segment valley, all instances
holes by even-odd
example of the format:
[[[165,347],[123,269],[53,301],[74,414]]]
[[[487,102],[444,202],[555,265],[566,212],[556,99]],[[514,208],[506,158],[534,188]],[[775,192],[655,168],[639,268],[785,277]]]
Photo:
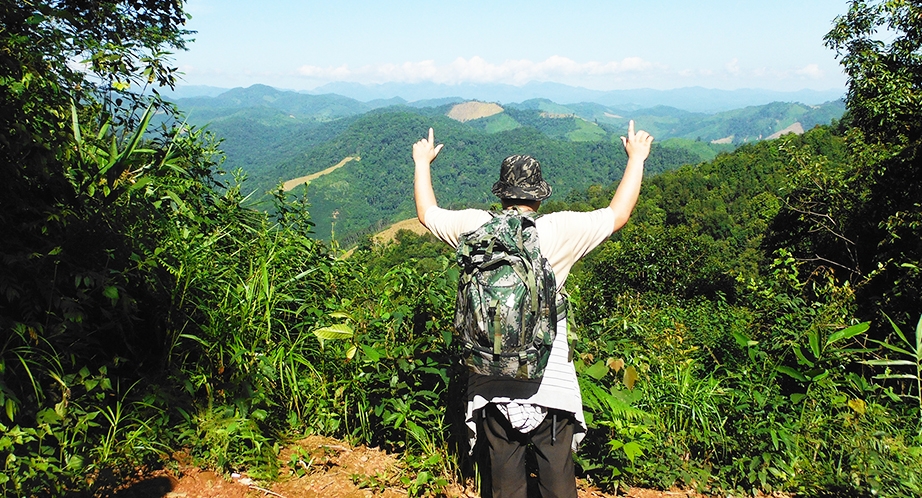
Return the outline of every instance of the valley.
[[[412,172],[408,147],[430,127],[435,128],[437,141],[447,144],[433,172],[439,202],[451,206],[487,206],[496,200],[489,191],[498,164],[507,154],[528,153],[540,159],[546,168],[546,176],[555,188],[555,198],[561,199],[594,185],[608,186],[619,180],[625,159],[619,140],[630,119],[657,138],[646,171],[651,175],[710,160],[741,145],[776,138],[785,132],[799,133],[840,118],[844,109],[841,100],[818,105],[778,102],[708,114],[659,105],[647,108],[615,107],[594,102],[563,104],[540,98],[508,103],[456,99],[410,102],[395,98],[362,102],[336,94],[310,95],[257,85],[247,88],[236,88],[218,95],[177,99],[177,105],[194,125],[207,126],[221,141],[227,154],[224,171],[245,173],[244,189],[259,198],[278,187],[292,195],[306,195],[316,236],[328,240],[333,234],[334,218],[337,237],[346,244],[414,215],[411,190]],[[351,160],[362,160],[362,168],[343,167]],[[310,181],[306,192],[294,188]]]

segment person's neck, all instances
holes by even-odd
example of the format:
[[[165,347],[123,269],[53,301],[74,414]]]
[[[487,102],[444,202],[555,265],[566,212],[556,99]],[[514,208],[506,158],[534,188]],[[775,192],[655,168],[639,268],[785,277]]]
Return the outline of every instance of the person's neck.
[[[540,206],[540,202],[523,202],[503,202],[503,210],[514,208],[518,209],[522,211],[527,211],[536,212]]]

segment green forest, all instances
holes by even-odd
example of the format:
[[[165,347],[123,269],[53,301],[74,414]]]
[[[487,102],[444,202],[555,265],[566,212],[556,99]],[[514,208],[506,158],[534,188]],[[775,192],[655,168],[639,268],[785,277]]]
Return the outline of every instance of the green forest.
[[[265,483],[285,477],[279,448],[308,433],[387,449],[401,456],[401,474],[360,481],[372,488],[391,478],[414,496],[442,496],[449,484],[478,475],[467,457],[462,404],[465,374],[452,333],[457,272],[452,252],[430,237],[401,231],[393,243],[358,236],[355,251],[321,235],[309,186],[291,195],[270,187],[267,204],[255,205],[242,174],[225,171],[235,151],[224,150],[217,130],[196,125],[157,92],[177,83],[169,52],[193,48],[182,1],[135,0],[45,1],[2,0],[0,34],[0,385],[0,494],[7,496],[108,496],[121,479],[143,468],[169,468],[180,450],[197,466],[226,474],[243,471]],[[628,225],[580,263],[567,282],[579,336],[574,354],[590,432],[576,456],[578,476],[611,493],[632,486],[739,495],[780,492],[801,496],[922,496],[922,169],[917,158],[922,142],[922,6],[908,0],[850,1],[835,20],[823,43],[836,54],[849,81],[843,118],[772,140],[748,142],[706,161],[674,158],[682,167],[656,167],[687,150],[654,147],[636,211]],[[511,139],[537,146],[533,154],[563,170],[581,161],[609,167],[586,185],[562,184],[541,210],[584,210],[607,205],[625,156],[611,141],[561,143],[528,124],[488,134],[432,113],[380,108],[372,114],[334,119],[306,152],[328,167],[347,155],[400,154],[406,161],[385,163],[408,181],[406,192],[369,190],[359,202],[389,206],[395,216],[410,213],[411,144],[433,125],[447,145],[433,172],[442,205],[493,203],[472,195],[496,172],[492,160]],[[483,153],[483,172],[441,177],[438,168],[466,147]],[[370,118],[390,131],[385,140],[368,141]],[[525,108],[510,112],[526,121]]]
[[[218,96],[178,99],[175,103],[189,123],[205,128],[220,138],[225,160],[221,167],[230,175],[242,171],[241,188],[259,209],[271,209],[270,196],[263,195],[279,184],[326,169],[348,156],[362,159],[335,172],[312,180],[306,189],[316,236],[328,241],[334,238],[347,247],[391,224],[415,216],[406,169],[406,143],[411,143],[430,126],[435,128],[441,141],[449,145],[435,172],[440,199],[448,205],[488,205],[496,199],[490,192],[497,164],[511,153],[528,153],[541,158],[548,179],[562,196],[618,181],[625,159],[620,140],[630,118],[658,137],[657,150],[645,167],[649,175],[714,158],[720,153],[783,131],[792,125],[807,129],[842,118],[844,102],[835,101],[816,106],[778,102],[708,115],[662,106],[628,112],[594,103],[560,105],[542,98],[503,106],[498,114],[459,121],[447,116],[459,100],[412,103],[385,101],[363,103],[333,94],[311,95],[256,85],[226,91]],[[157,120],[167,122],[173,118],[162,114]]]

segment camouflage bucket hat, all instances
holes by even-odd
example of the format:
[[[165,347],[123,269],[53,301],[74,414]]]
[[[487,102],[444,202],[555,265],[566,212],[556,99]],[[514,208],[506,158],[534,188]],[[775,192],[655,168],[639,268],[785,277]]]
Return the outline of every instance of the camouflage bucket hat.
[[[492,193],[503,199],[516,199],[542,201],[548,198],[552,192],[551,186],[543,180],[540,164],[537,160],[530,156],[524,155],[512,155],[503,160],[500,172],[500,179],[492,186]]]

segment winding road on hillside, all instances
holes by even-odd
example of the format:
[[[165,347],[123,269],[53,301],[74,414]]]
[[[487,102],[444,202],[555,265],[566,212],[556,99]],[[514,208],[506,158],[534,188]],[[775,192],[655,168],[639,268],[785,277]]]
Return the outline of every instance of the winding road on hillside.
[[[303,184],[314,180],[332,172],[342,167],[349,162],[354,160],[359,161],[361,160],[360,156],[348,156],[335,165],[321,171],[308,175],[286,181],[283,185],[283,190],[287,192]]]

